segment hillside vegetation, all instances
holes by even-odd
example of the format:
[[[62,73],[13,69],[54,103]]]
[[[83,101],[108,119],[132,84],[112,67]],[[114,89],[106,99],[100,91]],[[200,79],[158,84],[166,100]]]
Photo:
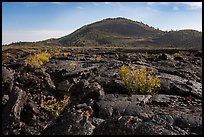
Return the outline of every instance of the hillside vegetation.
[[[120,18],[108,18],[82,27],[70,34],[56,39],[50,39],[42,41],[34,42],[27,42],[13,43],[9,45],[28,45],[37,46],[41,45],[52,46],[66,46],[70,47],[71,46],[108,46],[115,47],[119,46],[126,47],[130,46],[133,47],[137,47],[160,48],[189,48],[202,49],[202,32],[194,30],[188,30],[168,31],[170,32],[160,30],[148,25],[141,22],[133,21],[129,19],[118,17]]]

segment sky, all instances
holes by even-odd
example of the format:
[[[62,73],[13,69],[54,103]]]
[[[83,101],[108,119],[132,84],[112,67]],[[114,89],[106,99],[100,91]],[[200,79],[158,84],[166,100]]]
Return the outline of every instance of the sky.
[[[13,42],[31,42],[45,40],[51,38],[59,38],[63,36],[67,35],[73,32],[83,26],[89,24],[99,21],[106,18],[111,18],[122,17],[136,21],[142,22],[151,26],[155,28],[158,28],[164,31],[187,29],[192,29],[202,31],[202,2],[2,2],[2,44],[9,44]]]

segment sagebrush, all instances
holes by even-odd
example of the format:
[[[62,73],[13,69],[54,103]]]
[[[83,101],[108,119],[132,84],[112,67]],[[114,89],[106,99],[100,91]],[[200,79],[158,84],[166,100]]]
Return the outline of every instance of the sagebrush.
[[[43,109],[49,112],[51,112],[54,117],[59,117],[61,113],[65,108],[68,104],[69,100],[70,97],[65,95],[64,96],[63,100],[56,101],[58,100],[55,98],[54,98],[47,100],[47,101],[42,98],[41,97],[41,102],[39,106],[38,107],[38,108]]]
[[[156,94],[156,93],[155,89],[160,87],[160,81],[158,77],[159,76],[153,75],[152,68],[151,70],[147,70],[147,67],[143,65],[142,64],[138,70],[137,68],[130,66],[122,66],[119,71],[120,76],[126,88],[130,90],[133,94],[140,93],[142,94],[147,93],[152,94]]]
[[[24,60],[25,65],[29,65],[33,66],[37,68],[40,68],[42,64],[43,65],[45,63],[49,62],[49,60],[51,56],[51,54],[46,52],[42,52],[34,55],[30,55],[27,59]]]

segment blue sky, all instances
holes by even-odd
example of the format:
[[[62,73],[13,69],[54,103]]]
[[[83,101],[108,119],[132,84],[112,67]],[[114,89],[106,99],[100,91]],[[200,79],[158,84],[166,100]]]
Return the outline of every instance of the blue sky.
[[[50,38],[58,38],[68,34],[85,25],[107,18],[123,17],[137,21],[140,21],[144,23],[159,29],[164,30],[168,30],[194,29],[202,32],[202,2],[2,2],[2,44],[8,44],[12,42],[25,41],[35,41],[44,40]]]

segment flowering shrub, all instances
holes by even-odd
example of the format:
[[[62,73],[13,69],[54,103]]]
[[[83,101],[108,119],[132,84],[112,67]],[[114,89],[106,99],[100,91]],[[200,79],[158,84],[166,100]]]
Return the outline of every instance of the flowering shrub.
[[[40,68],[42,64],[46,63],[47,61],[48,63],[51,56],[51,54],[46,52],[42,52],[34,55],[30,55],[27,59],[24,60],[25,65],[29,65],[28,64],[37,68]]]
[[[141,69],[135,69],[134,67],[122,66],[119,71],[119,73],[124,85],[133,93],[146,93],[155,94],[155,92],[153,92],[153,90],[160,87],[160,82],[158,76],[154,76],[152,73],[152,70],[147,70],[146,66],[143,65],[139,68]]]
[[[53,116],[58,117],[59,117],[60,113],[66,108],[64,107],[68,105],[69,98],[70,97],[65,95],[63,99],[64,100],[57,101],[56,98],[54,98],[47,100],[47,101],[42,98],[41,101],[41,105],[40,103],[39,108],[43,109],[52,113]]]

